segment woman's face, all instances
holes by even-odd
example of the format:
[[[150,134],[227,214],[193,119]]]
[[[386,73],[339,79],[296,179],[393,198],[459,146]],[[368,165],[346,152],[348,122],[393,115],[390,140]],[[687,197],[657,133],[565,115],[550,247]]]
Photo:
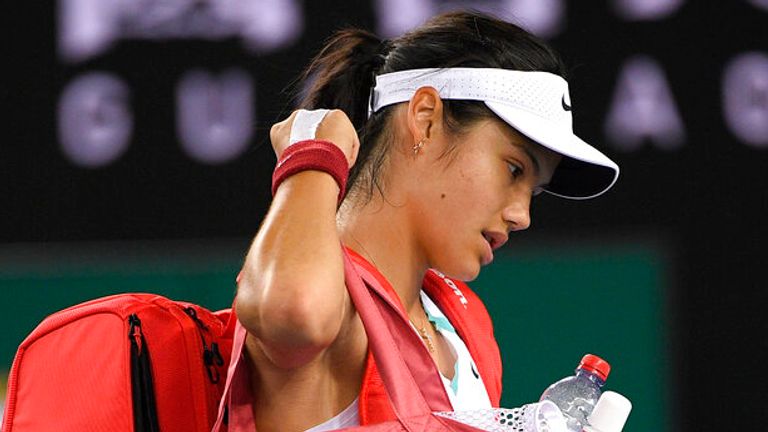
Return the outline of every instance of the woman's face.
[[[429,265],[457,279],[472,280],[479,274],[480,268],[493,260],[493,251],[505,244],[510,232],[527,229],[530,224],[529,210],[532,196],[548,183],[560,159],[560,155],[532,142],[498,119],[486,119],[476,123],[460,135],[445,138],[445,142],[430,149],[428,141],[426,153],[432,151],[434,169],[421,171],[419,178],[420,199],[412,216],[418,225],[416,231],[427,258]],[[454,147],[454,154],[441,159],[433,154],[441,146]]]

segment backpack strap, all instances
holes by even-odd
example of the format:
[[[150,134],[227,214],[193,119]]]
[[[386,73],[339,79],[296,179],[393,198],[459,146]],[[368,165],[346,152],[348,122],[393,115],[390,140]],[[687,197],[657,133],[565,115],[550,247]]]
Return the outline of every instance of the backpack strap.
[[[239,323],[232,307],[228,325],[234,326],[234,333],[231,358],[223,395],[219,405],[218,415],[212,432],[235,431],[247,431],[253,429],[254,421],[252,407],[252,393],[249,387],[250,383],[249,370],[244,352],[244,347],[247,334],[247,330]]]
[[[451,410],[451,405],[436,366],[420,337],[416,334],[398,301],[394,301],[371,276],[354,265],[346,251],[344,255],[345,278],[349,294],[362,321],[369,340],[369,346],[397,417],[402,421],[408,418],[426,415],[433,411],[444,411]]]
[[[497,408],[500,404],[502,385],[502,365],[498,345],[494,337],[492,321],[481,299],[463,282],[449,278],[434,269],[425,274],[423,289],[445,314],[453,325],[464,342],[477,366],[482,377],[492,405]],[[395,416],[383,386],[382,380],[377,370],[373,357],[369,351],[360,394],[360,416],[361,424],[370,424],[393,419]],[[344,248],[368,286],[376,286],[377,291],[387,294],[389,299],[403,311],[405,310],[396,293],[387,280],[364,258],[351,249]]]
[[[480,298],[463,282],[449,278],[437,270],[431,269],[425,275],[423,287],[428,296],[435,302],[448,318],[467,347],[477,366],[482,377],[492,405],[497,408],[500,403],[502,387],[502,366],[500,352],[494,335],[492,322],[488,313]]]
[[[388,396],[384,383],[378,371],[374,357],[369,346],[359,398],[359,416],[361,425],[375,424],[396,419],[396,415]],[[364,258],[353,250],[345,247],[346,252],[357,269],[369,285],[377,285],[379,290],[387,293],[390,299],[405,313],[405,309],[400,302],[398,296],[391,285],[376,268]]]

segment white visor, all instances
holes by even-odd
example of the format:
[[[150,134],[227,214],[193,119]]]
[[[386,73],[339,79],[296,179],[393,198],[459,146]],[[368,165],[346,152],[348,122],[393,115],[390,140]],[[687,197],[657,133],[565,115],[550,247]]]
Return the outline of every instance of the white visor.
[[[482,101],[497,115],[510,126],[537,143],[564,156],[546,190],[549,194],[572,199],[588,199],[604,194],[615,182],[620,174],[618,165],[599,151],[576,136],[572,130],[572,116],[567,82],[560,76],[547,72],[510,70],[493,68],[437,68],[433,69],[416,69],[378,75],[371,95],[370,106],[371,113],[389,105],[409,101],[420,87],[434,87],[442,99]]]

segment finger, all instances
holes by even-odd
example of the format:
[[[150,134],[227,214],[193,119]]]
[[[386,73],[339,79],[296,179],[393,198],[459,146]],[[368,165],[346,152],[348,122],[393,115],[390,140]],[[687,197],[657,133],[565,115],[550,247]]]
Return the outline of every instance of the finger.
[[[355,163],[359,154],[360,144],[357,134],[355,134],[352,151],[351,150],[351,155],[348,161],[349,167],[351,168]]]
[[[274,123],[271,128],[269,133],[270,137],[270,140],[274,143],[279,133],[281,128],[281,124],[279,123]]]
[[[270,132],[270,139],[274,142],[290,123],[291,124],[296,115],[296,112],[294,112],[283,120],[272,125]]]
[[[301,109],[295,112],[295,117],[292,124],[289,140],[289,145],[299,141],[314,139],[318,127],[329,111],[328,109],[308,110]]]

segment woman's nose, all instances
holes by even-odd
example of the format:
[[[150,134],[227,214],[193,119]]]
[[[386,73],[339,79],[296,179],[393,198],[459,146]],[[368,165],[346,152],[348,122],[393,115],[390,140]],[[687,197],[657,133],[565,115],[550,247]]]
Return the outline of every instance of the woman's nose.
[[[514,198],[505,208],[503,214],[503,218],[509,227],[509,231],[519,231],[527,229],[531,225],[530,210],[530,196],[522,196],[518,193]]]

